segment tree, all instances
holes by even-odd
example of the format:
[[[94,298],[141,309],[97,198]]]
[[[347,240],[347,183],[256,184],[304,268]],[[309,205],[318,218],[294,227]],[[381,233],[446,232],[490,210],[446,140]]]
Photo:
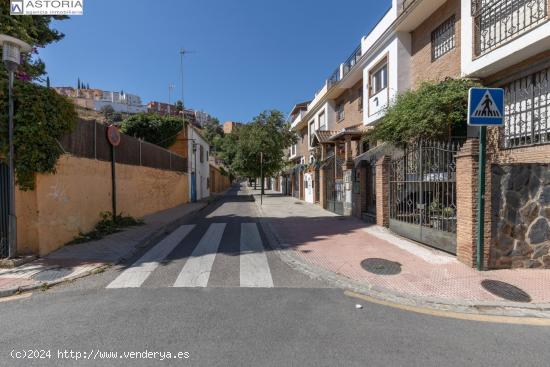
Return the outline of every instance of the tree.
[[[50,79],[48,76],[46,79],[46,87],[49,88],[50,88]]]
[[[47,45],[58,41],[62,39],[64,35],[55,29],[50,27],[50,23],[54,20],[61,20],[68,19],[68,16],[10,16],[10,1],[0,1],[0,34],[6,34],[20,39],[33,46],[33,52],[29,55],[23,55],[23,62],[19,69],[18,74],[18,79],[38,79],[45,74],[45,64],[40,58],[35,57],[38,53],[38,48],[46,47]],[[6,73],[4,68],[0,68],[0,77],[6,77]]]
[[[110,105],[104,105],[100,110],[100,112],[104,117],[107,122],[112,123],[113,121],[113,116],[115,113],[115,112],[114,108]]]
[[[389,106],[383,119],[367,137],[371,141],[381,140],[397,144],[405,143],[421,139],[447,139],[453,136],[465,135],[467,115],[468,89],[478,85],[474,82],[466,79],[448,79],[442,82],[424,82],[418,89],[405,92],[397,96],[396,100]]]
[[[176,111],[179,112],[183,111],[183,102],[181,100],[177,100],[175,103]]]
[[[221,144],[221,139],[224,135],[223,128],[220,124],[219,120],[216,118],[212,118],[205,123],[203,127],[203,134],[205,138],[210,145],[211,146],[211,150],[216,151],[217,149],[217,145]]]
[[[81,89],[81,83],[80,78],[78,78],[77,85],[77,89]]]
[[[256,116],[251,123],[243,125],[236,133],[237,136],[232,138],[237,140],[236,147],[231,165],[233,171],[243,176],[252,177],[261,177],[262,194],[264,190],[264,177],[273,175],[279,172],[285,166],[285,154],[284,150],[296,141],[295,133],[291,132],[282,112],[275,110],[265,111]],[[263,164],[260,164],[260,158],[263,154]],[[226,137],[234,135],[229,133]]]
[[[122,122],[121,127],[121,131],[126,134],[166,148],[170,147],[176,140],[177,134],[182,131],[184,127],[181,118],[170,116],[162,116],[152,113],[139,113],[131,116]]]

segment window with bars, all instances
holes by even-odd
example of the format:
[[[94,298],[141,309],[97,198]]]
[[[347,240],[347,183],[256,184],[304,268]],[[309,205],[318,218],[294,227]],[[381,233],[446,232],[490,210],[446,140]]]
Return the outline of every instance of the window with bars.
[[[453,15],[436,28],[431,34],[432,62],[438,59],[455,48],[456,43],[455,24],[455,16]]]
[[[505,94],[505,124],[502,130],[502,136],[501,143],[503,147],[510,148],[540,144],[550,144],[550,68],[543,70],[513,81],[504,86]]]

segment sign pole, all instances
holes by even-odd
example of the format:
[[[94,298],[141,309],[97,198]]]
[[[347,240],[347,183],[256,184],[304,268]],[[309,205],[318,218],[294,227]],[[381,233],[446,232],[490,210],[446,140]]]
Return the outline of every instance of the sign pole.
[[[478,171],[479,169],[478,187],[478,206],[477,211],[478,209],[477,248],[477,270],[480,271],[484,270],[484,244],[485,198],[485,178],[486,156],[486,135],[487,127],[481,125],[479,135],[479,164]]]
[[[503,126],[505,113],[504,104],[505,91],[501,88],[483,88],[475,87],[469,89],[468,104],[468,126],[479,126],[479,149],[477,205],[477,217],[478,223],[477,227],[476,256],[477,270],[480,271],[484,270],[484,242],[485,220],[485,206],[486,152],[487,126]]]

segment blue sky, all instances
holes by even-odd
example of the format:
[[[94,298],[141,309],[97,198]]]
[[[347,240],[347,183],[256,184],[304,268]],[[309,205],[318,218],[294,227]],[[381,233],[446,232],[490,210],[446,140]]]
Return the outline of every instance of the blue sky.
[[[185,61],[185,106],[205,110],[221,120],[248,121],[262,110],[275,108],[287,113],[295,103],[312,98],[314,93],[333,70],[351,54],[363,35],[367,33],[390,6],[391,0],[348,0],[344,2],[319,0],[86,0],[84,14],[53,25],[67,35],[65,39],[42,50],[39,55],[45,62],[53,86],[75,85],[78,77],[96,88],[126,92],[140,95],[145,103],[152,100],[168,101],[168,84],[175,84],[172,100],[181,97],[181,85],[179,51],[181,46],[193,52]]]

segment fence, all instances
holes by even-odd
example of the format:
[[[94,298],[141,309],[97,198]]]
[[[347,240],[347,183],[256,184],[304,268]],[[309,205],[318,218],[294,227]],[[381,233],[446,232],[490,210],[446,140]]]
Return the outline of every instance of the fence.
[[[505,148],[510,148],[540,144],[546,144],[550,143],[550,68],[541,71],[516,80],[504,86],[505,92],[505,125],[502,130],[501,141],[501,145]]]
[[[474,17],[475,37],[475,50],[476,56],[482,55],[513,39],[535,26],[543,22],[547,21],[548,7],[547,0],[472,0],[472,16]]]
[[[121,143],[116,148],[115,158],[117,163],[131,165],[142,166],[166,170],[181,172],[187,172],[187,159],[170,151],[153,144],[145,142],[133,137],[121,133]],[[80,120],[72,133],[66,135],[61,139],[60,144],[66,152],[75,156],[101,160],[104,161],[111,161],[111,147],[107,139],[106,134],[107,126],[98,123],[94,121]]]

